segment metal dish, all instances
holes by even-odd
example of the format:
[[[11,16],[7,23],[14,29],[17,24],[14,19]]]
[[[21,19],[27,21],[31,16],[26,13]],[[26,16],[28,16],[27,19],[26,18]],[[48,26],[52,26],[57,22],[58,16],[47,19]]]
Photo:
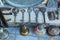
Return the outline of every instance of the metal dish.
[[[34,30],[33,28],[34,33],[38,35],[39,36],[44,35],[46,33],[46,29],[45,29],[43,24],[41,25],[35,25]]]
[[[16,7],[31,7],[35,5],[39,4],[43,1],[45,0],[5,0],[7,4],[8,2],[8,4],[13,6]]]
[[[23,36],[27,36],[29,33],[29,29],[25,26],[27,25],[22,25],[20,28],[20,34]]]
[[[55,26],[49,26],[47,30],[48,35],[52,36],[56,36],[59,35],[60,30],[59,27]]]

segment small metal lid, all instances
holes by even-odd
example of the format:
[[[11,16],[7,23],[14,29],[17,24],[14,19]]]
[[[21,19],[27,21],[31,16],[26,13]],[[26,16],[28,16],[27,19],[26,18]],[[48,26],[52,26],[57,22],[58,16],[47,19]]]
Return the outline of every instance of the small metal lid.
[[[55,26],[49,26],[49,28],[47,30],[48,35],[52,36],[56,36],[59,35],[59,29],[60,31],[59,27]]]

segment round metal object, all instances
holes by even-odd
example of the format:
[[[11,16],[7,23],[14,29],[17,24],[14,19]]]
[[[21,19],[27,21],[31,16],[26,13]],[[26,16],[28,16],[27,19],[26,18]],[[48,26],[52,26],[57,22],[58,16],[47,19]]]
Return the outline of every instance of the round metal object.
[[[46,31],[46,29],[44,29],[44,25],[37,25],[34,29],[35,34],[37,34],[39,36],[44,35]]]
[[[24,25],[23,24],[20,28],[20,34],[23,36],[27,36],[29,33],[29,29]]]
[[[55,36],[59,35],[60,30],[59,27],[55,26],[49,26],[49,28],[47,30],[48,35],[53,36]]]
[[[43,1],[45,0],[5,0],[7,3],[15,7],[31,7],[35,5],[39,4]]]

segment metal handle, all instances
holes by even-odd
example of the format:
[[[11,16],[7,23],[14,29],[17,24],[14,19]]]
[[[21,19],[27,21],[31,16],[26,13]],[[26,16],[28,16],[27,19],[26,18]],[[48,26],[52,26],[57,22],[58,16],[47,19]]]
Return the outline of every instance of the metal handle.
[[[12,8],[11,11],[13,13],[14,17],[14,26],[18,25],[16,23],[16,18],[17,14],[19,11],[19,9],[17,8]]]
[[[36,14],[36,23],[38,23],[38,13],[34,13]]]
[[[29,15],[29,24],[31,21],[30,16],[30,12]]]
[[[46,23],[45,20],[45,13],[43,11],[42,15],[43,13],[44,23],[45,24]]]
[[[32,12],[32,8],[29,7],[27,10],[27,11],[29,15],[29,24],[31,22],[30,15],[31,17],[30,13]]]
[[[24,15],[25,9],[21,9],[22,17],[22,22],[24,25]]]
[[[22,13],[22,23],[24,23],[24,13]]]
[[[32,10],[35,12],[36,18],[36,23],[38,23],[38,19],[39,7],[38,9],[37,7]]]
[[[16,16],[14,16],[14,25],[16,22]]]

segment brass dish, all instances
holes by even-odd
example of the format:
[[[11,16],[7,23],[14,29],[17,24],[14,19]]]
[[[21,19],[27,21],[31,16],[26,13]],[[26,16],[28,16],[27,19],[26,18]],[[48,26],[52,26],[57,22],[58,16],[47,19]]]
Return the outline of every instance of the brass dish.
[[[27,36],[29,33],[29,29],[24,25],[23,24],[20,28],[20,34],[23,36]]]

